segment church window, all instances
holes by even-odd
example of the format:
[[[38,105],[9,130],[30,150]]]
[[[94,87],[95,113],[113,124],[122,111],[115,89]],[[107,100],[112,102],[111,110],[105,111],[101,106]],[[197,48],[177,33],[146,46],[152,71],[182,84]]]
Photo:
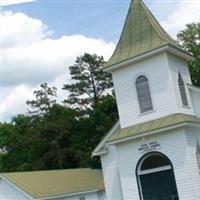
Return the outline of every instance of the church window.
[[[153,110],[153,108],[151,96],[149,85],[147,77],[146,77],[142,75],[143,76],[139,76],[136,80],[136,86],[138,98],[141,112],[142,113]]]
[[[183,106],[188,106],[188,102],[187,98],[186,91],[185,87],[184,82],[180,73],[179,74],[178,81],[180,93],[182,101]]]
[[[179,200],[175,177],[172,164],[170,160],[164,155],[160,153],[156,152],[152,153],[150,153],[142,157],[139,162],[136,170],[138,182],[139,191],[141,200],[151,200],[164,199],[169,200],[167,199]]]

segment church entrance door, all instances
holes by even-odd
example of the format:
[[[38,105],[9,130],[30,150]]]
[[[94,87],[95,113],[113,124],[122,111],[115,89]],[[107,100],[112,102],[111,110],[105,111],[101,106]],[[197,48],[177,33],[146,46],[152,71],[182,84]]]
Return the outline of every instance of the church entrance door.
[[[154,153],[143,157],[138,166],[138,168],[137,172],[139,188],[141,197],[142,200],[179,200],[178,195],[175,179],[173,168],[172,164],[171,163],[168,158],[163,155],[158,153]]]

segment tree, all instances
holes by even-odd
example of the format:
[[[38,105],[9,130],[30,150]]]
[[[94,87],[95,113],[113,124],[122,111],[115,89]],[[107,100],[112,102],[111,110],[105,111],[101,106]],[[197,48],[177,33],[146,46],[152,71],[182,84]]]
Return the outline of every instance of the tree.
[[[22,115],[17,115],[19,116],[14,117],[10,123],[4,123],[0,124],[0,139],[1,143],[0,146],[1,149],[5,147],[6,147],[6,152],[2,154],[1,152],[0,157],[0,168],[1,172],[18,171],[29,170],[31,169],[30,164],[28,161],[28,155],[29,155],[28,151],[32,142],[29,138],[29,131],[28,131],[31,126],[31,121],[30,117]]]
[[[77,58],[74,65],[69,67],[72,80],[72,84],[65,84],[63,87],[64,90],[68,90],[70,93],[69,98],[63,102],[70,104],[78,106],[81,108],[85,108],[86,109],[90,106],[95,107],[95,106],[106,92],[108,89],[112,88],[113,84],[112,82],[111,75],[103,71],[103,66],[105,63],[104,58],[101,56],[97,56],[96,54],[92,55],[86,53],[82,56],[78,57]]]
[[[192,80],[194,85],[200,87],[200,23],[193,23],[186,25],[186,29],[182,31],[177,35],[180,46],[185,50],[191,53],[194,57],[195,58],[190,61],[189,62],[189,66]]]
[[[49,87],[47,83],[44,83],[40,85],[40,89],[39,90],[35,90],[33,94],[35,95],[35,99],[33,100],[29,100],[25,103],[30,106],[29,113],[29,114],[34,115],[42,115],[48,112],[52,106],[56,104],[57,89],[54,87]]]
[[[56,87],[50,87],[46,84],[42,84],[40,90],[34,90],[35,100],[27,101],[27,104],[31,106],[30,116],[32,116],[32,127],[28,130],[29,138],[32,142],[27,153],[28,155],[28,159],[31,163],[31,167],[35,170],[46,169],[60,169],[70,167],[74,167],[78,166],[74,158],[76,156],[72,150],[74,145],[70,143],[71,135],[73,132],[72,126],[76,124],[76,117],[75,115],[76,111],[70,108],[65,107],[56,103]]]
[[[117,109],[114,95],[110,93],[112,87],[112,83],[110,75],[103,72],[102,67],[104,62],[102,57],[86,54],[84,56],[77,58],[81,64],[72,69],[77,71],[81,68],[81,73],[72,73],[72,80],[75,81],[72,85],[65,86],[71,91],[70,97],[68,101],[79,106],[80,110],[75,109],[71,106],[61,105],[56,102],[56,87],[49,87],[46,83],[42,84],[40,88],[34,92],[35,98],[27,101],[27,105],[30,106],[28,115],[18,115],[12,119],[11,123],[0,123],[0,150],[4,150],[0,154],[0,172],[58,169],[62,169],[84,167],[100,167],[100,162],[98,158],[92,159],[91,153],[107,131],[111,128],[118,118]],[[87,117],[79,117],[84,103],[87,110]],[[74,98],[75,103],[72,102]]]
[[[56,104],[50,109],[48,113],[43,116],[41,120],[37,120],[31,132],[32,138],[33,143],[29,149],[29,160],[31,160],[31,164],[35,171],[36,170],[53,169],[74,168],[79,166],[79,162],[76,158],[76,153],[74,148],[74,144],[71,142],[74,132],[74,126],[76,126],[77,122],[75,115],[75,111],[70,108],[65,108],[64,106]]]

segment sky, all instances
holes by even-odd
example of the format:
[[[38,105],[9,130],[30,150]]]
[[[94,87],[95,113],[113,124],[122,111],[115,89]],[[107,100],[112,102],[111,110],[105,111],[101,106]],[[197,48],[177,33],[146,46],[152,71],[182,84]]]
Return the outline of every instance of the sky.
[[[0,55],[0,65],[1,69],[0,78],[0,121],[9,121],[14,115],[27,112],[26,100],[33,98],[33,91],[39,88],[40,84],[46,82],[50,85],[58,88],[58,101],[64,100],[68,95],[65,91],[61,90],[62,85],[70,82],[70,77],[68,67],[73,64],[77,56],[81,56],[84,52],[93,53],[104,56],[107,61],[112,54],[120,35],[130,2],[130,0],[31,0],[0,0],[0,38],[1,42]],[[177,33],[185,28],[186,24],[200,21],[200,0],[144,0],[145,3],[168,33],[175,38]]]

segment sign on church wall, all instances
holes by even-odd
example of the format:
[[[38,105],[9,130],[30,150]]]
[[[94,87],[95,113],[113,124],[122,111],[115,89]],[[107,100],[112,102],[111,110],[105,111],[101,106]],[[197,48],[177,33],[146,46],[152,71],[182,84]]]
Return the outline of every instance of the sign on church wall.
[[[138,150],[140,153],[144,153],[149,151],[153,151],[157,150],[161,148],[161,146],[160,142],[156,141],[152,141],[144,143],[139,146]]]

